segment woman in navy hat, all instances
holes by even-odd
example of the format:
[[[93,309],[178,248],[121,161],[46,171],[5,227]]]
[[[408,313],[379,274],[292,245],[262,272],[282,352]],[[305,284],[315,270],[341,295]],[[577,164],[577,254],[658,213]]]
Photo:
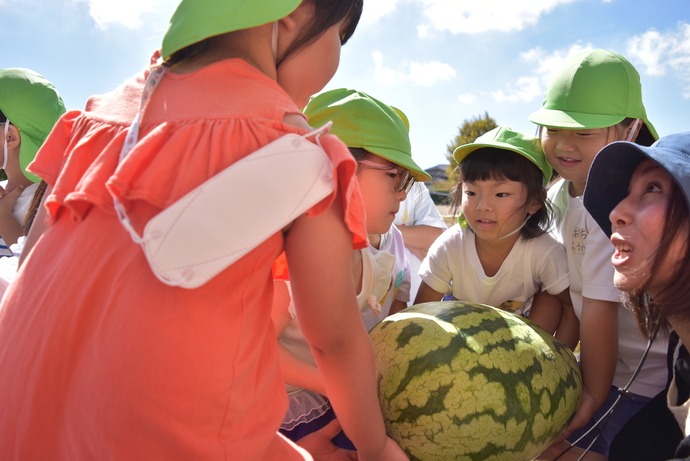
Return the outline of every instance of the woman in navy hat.
[[[690,341],[690,311],[687,306],[690,295],[690,251],[688,243],[690,232],[690,132],[668,135],[647,148],[627,141],[612,143],[601,150],[595,159],[590,170],[583,204],[608,236],[616,249],[611,259],[615,269],[614,284],[623,292],[625,305],[634,311],[643,334],[655,341],[667,341],[670,332],[672,348],[674,370],[665,398],[669,412],[662,406],[655,416],[633,420],[628,424],[647,425],[644,429],[636,429],[653,441],[654,446],[650,451],[660,456],[665,449],[650,425],[658,426],[662,416],[672,421],[671,413],[686,438],[690,433],[690,362],[686,348]],[[675,456],[690,457],[690,442],[687,447],[681,444]],[[629,447],[637,438],[628,436],[619,445]],[[619,435],[619,439],[627,433],[632,434],[633,428],[627,427]],[[612,444],[611,459],[617,456]]]

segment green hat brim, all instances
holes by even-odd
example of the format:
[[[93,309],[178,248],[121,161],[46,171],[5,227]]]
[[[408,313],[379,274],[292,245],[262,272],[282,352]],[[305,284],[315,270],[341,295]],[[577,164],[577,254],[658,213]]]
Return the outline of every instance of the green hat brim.
[[[20,131],[21,140],[19,158],[20,166],[22,171],[27,178],[34,182],[40,182],[41,178],[26,170],[27,166],[32,162],[42,144],[42,143],[31,136]]]
[[[379,146],[370,146],[350,146],[353,147],[360,147],[378,156],[390,161],[395,164],[401,166],[409,171],[413,178],[417,181],[423,182],[431,180],[431,176],[422,169],[413,161],[411,157],[402,157],[398,151]]]
[[[386,104],[367,94],[353,89],[342,88],[331,90],[312,97],[304,110],[310,124],[317,128],[330,121],[334,123],[331,132],[339,137],[344,144],[351,148],[361,148],[407,169],[415,180],[424,182],[432,179],[412,158],[409,137],[409,122],[402,111]]]
[[[553,172],[553,168],[548,162],[540,148],[538,153],[531,149],[523,148],[506,142],[495,140],[496,137],[514,139],[518,143],[524,144],[528,142],[539,143],[536,138],[527,137],[523,133],[516,132],[505,126],[500,126],[493,129],[479,137],[476,142],[463,145],[456,148],[453,153],[453,157],[459,165],[468,155],[481,148],[496,148],[514,152],[526,158],[538,168],[542,173],[544,178],[543,182],[544,188],[548,184]],[[494,137],[489,141],[482,141]]]
[[[39,182],[41,178],[26,171],[26,167],[32,162],[37,152],[62,114],[66,111],[63,101],[53,84],[33,70],[20,68],[0,69],[0,110],[7,118],[11,124],[18,128],[21,139],[19,157],[20,166],[24,175],[33,182]]]
[[[595,129],[613,126],[623,121],[627,117],[618,115],[594,114],[571,112],[542,108],[529,115],[529,120],[537,125],[557,128],[570,129]],[[647,126],[650,132],[655,139],[660,139],[654,127],[648,119],[642,118],[643,123]]]
[[[216,0],[182,0],[171,19],[163,40],[161,52],[163,59],[167,59],[174,53],[188,46],[210,37],[230,32],[254,27],[276,21],[283,18],[293,12],[300,4],[302,0],[263,0],[259,6],[255,0],[228,0],[220,2]]]

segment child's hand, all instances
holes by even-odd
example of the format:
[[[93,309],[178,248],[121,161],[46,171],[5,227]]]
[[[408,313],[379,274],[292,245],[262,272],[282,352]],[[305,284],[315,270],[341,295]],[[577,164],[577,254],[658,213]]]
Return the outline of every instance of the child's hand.
[[[583,391],[581,400],[575,415],[573,419],[564,432],[555,443],[561,442],[572,434],[576,430],[585,425],[591,420],[595,412],[602,406],[597,402],[585,391]]]
[[[341,431],[341,426],[336,418],[323,428],[300,439],[297,444],[308,451],[316,461],[342,461],[357,460],[357,452],[336,447],[331,440],[334,437]]]
[[[23,186],[18,186],[8,193],[4,188],[0,187],[0,217],[6,216],[12,213],[13,208],[17,200],[21,194],[24,188]]]

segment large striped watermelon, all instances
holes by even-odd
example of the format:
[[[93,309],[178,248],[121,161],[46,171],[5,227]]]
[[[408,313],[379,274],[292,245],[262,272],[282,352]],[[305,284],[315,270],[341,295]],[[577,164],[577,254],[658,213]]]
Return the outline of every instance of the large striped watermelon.
[[[524,461],[534,458],[553,442],[564,430],[575,412],[581,392],[581,376],[574,356],[568,348],[524,318],[488,306],[458,302],[435,302],[413,306],[385,319],[370,332],[375,351],[380,400],[389,435],[398,442],[412,460],[431,461],[467,460]]]

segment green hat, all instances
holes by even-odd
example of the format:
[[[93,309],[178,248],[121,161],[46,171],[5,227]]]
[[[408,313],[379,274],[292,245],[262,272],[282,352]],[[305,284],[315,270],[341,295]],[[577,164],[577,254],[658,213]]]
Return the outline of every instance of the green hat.
[[[222,1],[214,0],[182,0],[172,17],[164,37],[161,52],[164,60],[179,50],[210,37],[238,30],[254,27],[276,21],[288,15],[299,6],[302,0],[226,0]]]
[[[10,123],[19,129],[21,139],[19,159],[21,169],[26,177],[35,182],[39,182],[41,178],[26,171],[26,167],[34,158],[38,150],[59,118],[65,111],[64,103],[53,84],[37,73],[28,69],[14,68],[0,69],[0,111],[6,116]]]
[[[547,160],[541,146],[539,139],[514,131],[510,127],[504,126],[499,126],[480,136],[474,142],[456,148],[453,154],[455,160],[460,163],[471,153],[478,149],[486,147],[490,147],[509,150],[519,154],[526,158],[536,165],[542,172],[544,176],[544,186],[545,188],[552,175],[553,169]]]
[[[649,121],[642,100],[642,94],[639,74],[630,62],[620,55],[600,49],[577,54],[567,58],[557,71],[552,74],[547,86],[542,108],[529,116],[529,120],[538,125],[569,129],[586,129],[603,128],[616,125],[626,118],[641,119],[654,137],[658,140],[658,134]]]
[[[427,181],[432,178],[413,161],[406,119],[399,111],[364,93],[351,89],[334,89],[320,94],[312,98],[304,110],[310,125],[318,128],[329,121],[333,122],[331,133],[337,135],[348,147],[364,149],[407,169],[417,181]]]

